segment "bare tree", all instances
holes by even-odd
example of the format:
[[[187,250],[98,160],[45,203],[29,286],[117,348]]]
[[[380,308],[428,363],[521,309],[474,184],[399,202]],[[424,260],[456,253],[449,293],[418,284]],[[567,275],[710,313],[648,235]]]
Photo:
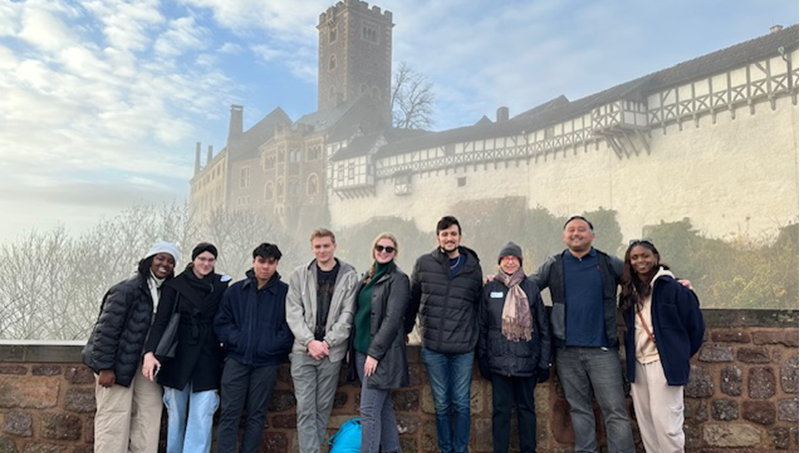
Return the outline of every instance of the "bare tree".
[[[429,129],[434,123],[432,116],[435,97],[433,90],[433,84],[422,74],[412,69],[404,62],[400,62],[399,66],[395,72],[391,95],[391,103],[394,126],[398,128],[421,129]]]

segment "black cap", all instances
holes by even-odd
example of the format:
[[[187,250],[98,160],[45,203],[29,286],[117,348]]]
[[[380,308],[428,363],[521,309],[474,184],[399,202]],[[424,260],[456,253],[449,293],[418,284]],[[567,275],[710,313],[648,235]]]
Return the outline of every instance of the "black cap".
[[[500,263],[503,257],[508,256],[513,256],[518,258],[522,265],[522,251],[521,247],[513,242],[509,242],[503,246],[498,256],[498,264]]]

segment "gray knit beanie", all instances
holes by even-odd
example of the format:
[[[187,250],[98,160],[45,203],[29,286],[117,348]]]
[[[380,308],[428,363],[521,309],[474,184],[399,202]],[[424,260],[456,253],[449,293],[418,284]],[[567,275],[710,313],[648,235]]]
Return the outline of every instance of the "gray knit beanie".
[[[503,257],[508,256],[513,256],[518,258],[521,266],[523,260],[522,255],[522,251],[521,247],[513,242],[508,242],[501,250],[498,256],[498,263],[499,265]]]

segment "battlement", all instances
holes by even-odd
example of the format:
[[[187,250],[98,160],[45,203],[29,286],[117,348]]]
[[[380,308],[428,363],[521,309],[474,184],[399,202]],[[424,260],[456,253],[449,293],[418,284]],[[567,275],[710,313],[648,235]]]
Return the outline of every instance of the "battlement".
[[[369,17],[375,20],[387,21],[391,22],[393,17],[392,12],[387,10],[383,11],[380,7],[373,5],[371,8],[367,2],[359,0],[343,0],[330,7],[324,12],[320,14],[319,21],[320,26],[324,25],[327,21],[334,19],[337,15],[347,10],[356,11]]]

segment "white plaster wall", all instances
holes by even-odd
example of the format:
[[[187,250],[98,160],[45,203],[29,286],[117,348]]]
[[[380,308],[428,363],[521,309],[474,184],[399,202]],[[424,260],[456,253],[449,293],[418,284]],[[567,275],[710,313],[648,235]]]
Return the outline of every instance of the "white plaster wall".
[[[606,145],[571,148],[526,162],[491,165],[485,171],[480,164],[476,173],[471,165],[465,170],[414,175],[412,180],[413,194],[409,196],[395,196],[393,181],[385,180],[378,183],[375,197],[341,200],[334,194],[328,199],[334,228],[342,228],[365,222],[376,216],[394,216],[414,220],[422,231],[432,230],[435,222],[460,200],[496,198],[510,196],[527,196],[531,207],[542,206],[557,215],[569,215],[602,207],[616,210],[624,238],[640,237],[643,226],[690,217],[694,227],[711,237],[724,238],[737,233],[747,233],[754,237],[774,234],[779,227],[798,219],[798,110],[789,97],[777,99],[777,108],[774,112],[766,100],[757,104],[753,115],[747,106],[737,107],[735,120],[728,111],[719,111],[714,125],[710,113],[701,117],[698,128],[692,120],[683,123],[681,131],[677,125],[668,125],[665,135],[660,127],[652,130],[651,153],[620,159]],[[458,187],[455,179],[460,176],[467,176],[466,187]]]

